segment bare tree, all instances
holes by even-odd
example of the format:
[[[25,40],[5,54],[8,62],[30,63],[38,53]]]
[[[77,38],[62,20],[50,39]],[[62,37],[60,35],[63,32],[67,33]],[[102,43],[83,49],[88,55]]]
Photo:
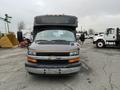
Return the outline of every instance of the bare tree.
[[[89,29],[88,31],[89,35],[93,35],[95,33],[93,29]]]
[[[18,23],[18,30],[20,31],[25,28],[25,25],[23,21],[22,21]]]

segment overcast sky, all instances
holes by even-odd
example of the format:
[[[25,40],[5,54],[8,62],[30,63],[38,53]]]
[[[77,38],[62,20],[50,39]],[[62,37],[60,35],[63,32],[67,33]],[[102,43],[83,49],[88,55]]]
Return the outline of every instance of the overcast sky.
[[[83,29],[89,30],[87,29],[92,28],[96,31],[106,31],[104,30],[108,27],[116,27],[120,26],[120,0],[0,0],[0,16],[3,17],[4,17],[4,14],[7,13],[11,16],[13,17],[12,20],[12,22],[10,26],[11,31],[17,30],[17,23],[21,21],[24,21],[27,27],[31,27],[32,25],[34,16],[38,15],[53,14],[61,14],[74,15],[78,17],[79,19],[79,29],[78,27],[79,31],[82,25]],[[0,20],[0,29],[4,30],[4,26],[3,21]]]

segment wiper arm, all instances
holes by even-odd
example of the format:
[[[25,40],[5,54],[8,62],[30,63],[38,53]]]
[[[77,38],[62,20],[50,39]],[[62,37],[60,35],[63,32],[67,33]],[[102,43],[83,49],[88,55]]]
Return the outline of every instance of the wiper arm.
[[[59,41],[68,42],[70,41],[65,40],[57,39],[55,40],[50,40],[53,41]]]
[[[35,42],[45,42],[49,40],[47,40],[35,40]]]

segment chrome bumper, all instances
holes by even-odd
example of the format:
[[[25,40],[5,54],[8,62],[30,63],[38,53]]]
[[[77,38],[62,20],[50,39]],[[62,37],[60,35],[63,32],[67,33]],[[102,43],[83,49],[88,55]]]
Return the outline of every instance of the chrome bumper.
[[[66,68],[38,68],[26,67],[26,70],[31,73],[38,74],[70,74],[79,72],[81,67],[79,65],[78,67]]]

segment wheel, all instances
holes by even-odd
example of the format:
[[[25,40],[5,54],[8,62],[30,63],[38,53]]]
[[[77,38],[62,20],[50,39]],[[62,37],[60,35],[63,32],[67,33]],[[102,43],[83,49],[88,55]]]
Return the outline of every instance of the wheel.
[[[105,44],[104,45],[104,41],[97,41],[96,46],[99,48],[103,48]]]

